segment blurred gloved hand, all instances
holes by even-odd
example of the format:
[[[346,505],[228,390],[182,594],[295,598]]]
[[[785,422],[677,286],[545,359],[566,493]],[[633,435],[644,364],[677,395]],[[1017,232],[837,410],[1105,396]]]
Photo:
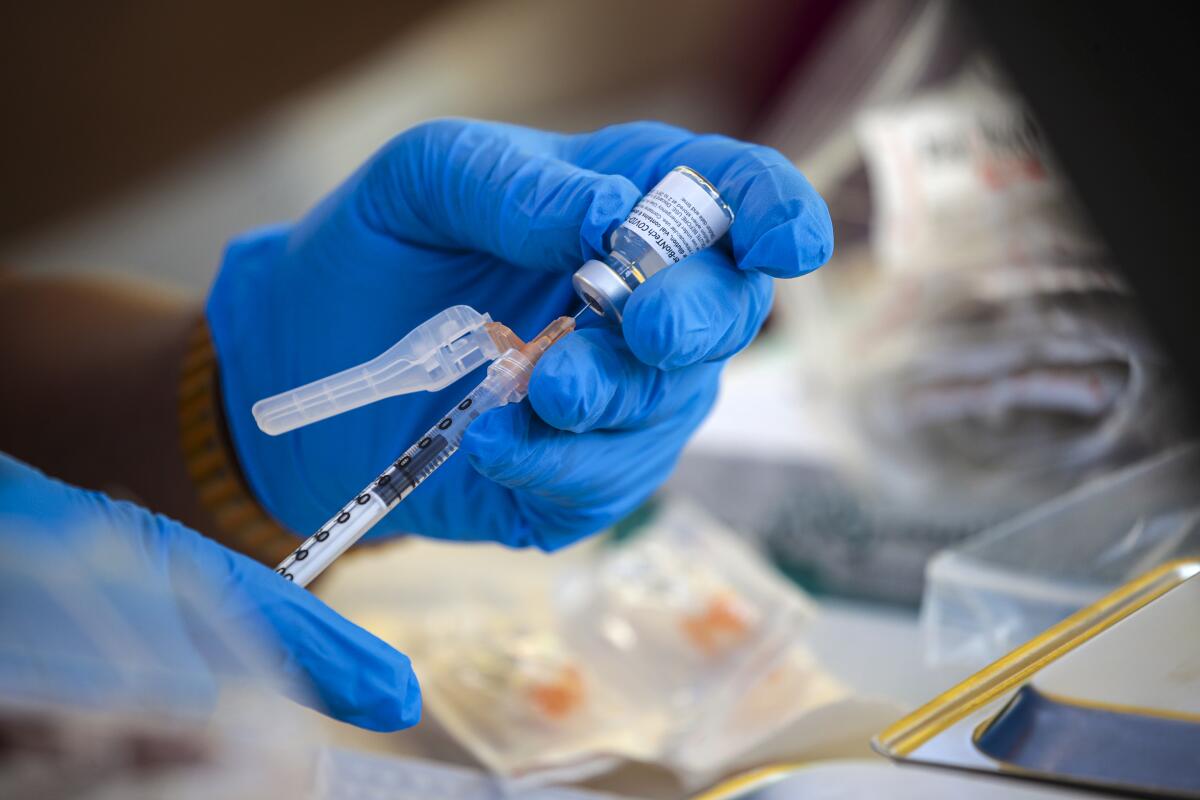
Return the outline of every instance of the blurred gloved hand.
[[[254,233],[231,244],[206,308],[220,364],[225,408],[238,457],[253,490],[271,513],[298,533],[308,533],[370,480],[469,389],[474,377],[440,392],[389,399],[274,439],[259,432],[249,411],[255,401],[372,358],[443,307],[468,303],[529,338],[555,317],[579,308],[569,277],[585,260],[603,254],[607,237],[644,193],[677,164],[692,166],[716,184],[738,215],[728,236],[716,247],[652,276],[628,301],[621,330],[599,320],[555,346],[535,368],[528,402],[488,413],[473,424],[463,443],[469,458],[452,459],[375,530],[556,548],[612,523],[645,499],[667,476],[687,438],[714,403],[721,364],[753,339],[772,305],[772,277],[793,277],[815,269],[832,254],[832,226],[822,199],[786,159],[771,149],[652,123],[625,124],[583,135],[563,135],[475,121],[449,120],[419,125],[394,139],[296,225]]]
[[[256,562],[228,550],[176,522],[100,493],[70,487],[0,453],[0,590],[0,695],[57,700],[76,705],[113,703],[125,698],[141,703],[160,701],[171,709],[203,710],[213,701],[219,675],[254,675],[282,681],[284,692],[345,722],[377,730],[392,730],[417,724],[421,710],[420,690],[407,657],[335,613],[314,596]]]

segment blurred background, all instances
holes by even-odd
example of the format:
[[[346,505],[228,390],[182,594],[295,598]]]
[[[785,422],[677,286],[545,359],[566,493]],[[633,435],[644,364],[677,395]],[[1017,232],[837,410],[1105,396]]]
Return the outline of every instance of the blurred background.
[[[337,9],[325,3],[183,4],[124,2],[101,9],[80,9],[69,3],[6,10],[3,91],[12,124],[4,129],[6,190],[1,227],[5,263],[44,270],[108,270],[145,277],[200,294],[213,276],[223,241],[247,227],[297,217],[393,135],[423,120],[441,116],[474,116],[558,130],[589,130],[619,121],[654,118],[697,129],[746,135],[762,117],[792,58],[830,15],[833,3],[802,4],[757,0],[744,8],[721,2],[591,4],[527,0],[516,2],[355,2]]]
[[[405,542],[372,549],[334,568],[318,591],[331,604],[424,662],[435,724],[387,738],[327,724],[340,745],[523,774],[546,768],[538,756],[561,746],[568,779],[631,796],[672,796],[741,767],[783,757],[860,754],[872,730],[1121,583],[1169,558],[1195,555],[1200,539],[1200,455],[1191,444],[1199,369],[1189,228],[1196,205],[1186,168],[1193,147],[1177,117],[1196,68],[1180,22],[1162,7],[1141,16],[1062,4],[856,0],[616,0],[600,3],[517,0],[157,3],[123,0],[102,4],[10,4],[0,12],[0,92],[6,112],[1,141],[0,269],[14,274],[111,276],[201,301],[228,238],[253,226],[298,217],[395,133],[433,116],[473,116],[573,132],[644,117],[763,142],[792,158],[830,203],[837,240],[835,259],[813,276],[777,285],[777,305],[761,338],[728,367],[718,405],[654,506],[617,533],[641,543],[624,561],[597,543],[555,558]],[[461,709],[493,704],[459,674],[482,653],[511,652],[507,669],[528,668],[527,637],[556,669],[603,645],[546,631],[589,631],[616,612],[640,630],[654,614],[622,590],[644,579],[703,597],[735,597],[739,620],[785,620],[745,645],[761,675],[794,675],[793,704],[756,706],[752,679],[716,720],[688,717],[698,694],[675,699],[654,719],[596,719],[520,753],[488,740],[489,724]],[[727,676],[709,666],[678,678],[696,694]],[[730,727],[737,715],[751,736],[702,737],[680,731]],[[750,565],[712,570],[731,541]],[[648,676],[675,657],[669,648],[643,655]],[[458,621],[433,628],[415,623],[440,608]],[[562,618],[542,619],[550,595]],[[816,742],[832,717],[842,728]]]

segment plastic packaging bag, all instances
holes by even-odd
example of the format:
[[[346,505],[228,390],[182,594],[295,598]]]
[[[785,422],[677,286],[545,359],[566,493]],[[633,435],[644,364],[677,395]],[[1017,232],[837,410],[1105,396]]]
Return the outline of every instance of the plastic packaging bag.
[[[1144,460],[1188,438],[1188,413],[1170,367],[1143,324],[1137,304],[1115,272],[1103,244],[1090,228],[1029,111],[985,58],[977,54],[956,74],[934,88],[863,109],[853,125],[870,190],[870,246],[841,247],[833,261],[808,280],[780,289],[794,302],[801,343],[796,370],[808,420],[827,435],[833,490],[820,504],[808,501],[812,486],[799,488],[766,532],[769,548],[789,574],[817,576],[809,585],[917,604],[926,560],[940,546],[953,545],[1096,477]],[[811,513],[825,505],[846,523]]]
[[[605,675],[622,696],[662,717],[662,759],[686,777],[706,776],[727,758],[752,746],[792,719],[810,698],[797,684],[819,680],[819,670],[801,654],[795,643],[812,613],[810,604],[707,515],[692,506],[676,502],[662,510],[647,533],[601,560],[594,568],[563,580],[557,601],[563,635],[586,662]]]
[[[427,617],[420,642],[405,642],[419,664],[427,706],[446,729],[494,772],[526,786],[583,778],[610,769],[624,759],[654,762],[674,770],[688,786],[707,780],[754,746],[806,712],[846,697],[846,690],[811,661],[800,640],[811,611],[807,600],[718,523],[691,506],[673,503],[660,510],[639,534],[560,576],[552,597],[542,598],[541,608],[519,604],[462,606]]]
[[[840,338],[857,356],[837,378],[842,405],[852,415],[862,473],[878,493],[959,516],[999,520],[1074,486],[1081,480],[1150,455],[1180,431],[1180,416],[1172,411],[1169,369],[1140,323],[1135,305],[1114,273],[1102,245],[1088,227],[1028,111],[989,68],[981,65],[948,87],[893,107],[864,111],[858,128],[876,202],[872,246],[878,271],[860,320]]]

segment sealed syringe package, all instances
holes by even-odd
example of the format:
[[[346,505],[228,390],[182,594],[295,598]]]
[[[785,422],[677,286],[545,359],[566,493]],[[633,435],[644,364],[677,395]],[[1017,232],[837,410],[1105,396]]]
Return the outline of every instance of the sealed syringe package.
[[[809,602],[717,522],[689,505],[669,503],[638,531],[560,576],[548,614],[527,613],[530,609],[459,608],[426,628],[432,635],[421,643],[421,676],[427,707],[446,729],[497,775],[525,786],[585,778],[630,760],[657,764],[674,772],[685,787],[697,787],[730,768],[741,756],[807,712],[846,698],[845,688],[818,668],[800,642],[811,613]]]

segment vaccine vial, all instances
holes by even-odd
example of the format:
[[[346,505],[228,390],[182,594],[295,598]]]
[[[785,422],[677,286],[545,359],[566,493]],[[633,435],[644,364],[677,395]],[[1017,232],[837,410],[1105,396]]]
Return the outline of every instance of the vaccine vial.
[[[573,282],[576,292],[594,312],[617,323],[621,323],[623,307],[634,290],[654,274],[711,245],[726,233],[734,218],[734,212],[722,198],[714,185],[690,167],[680,166],[674,169],[638,202],[627,218],[611,236],[611,250],[604,260],[589,260],[574,273]]]

